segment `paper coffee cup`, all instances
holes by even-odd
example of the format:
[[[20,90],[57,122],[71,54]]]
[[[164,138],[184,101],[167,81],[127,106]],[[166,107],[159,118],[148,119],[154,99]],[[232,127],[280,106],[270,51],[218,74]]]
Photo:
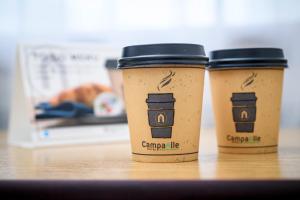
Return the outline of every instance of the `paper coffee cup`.
[[[203,90],[205,67],[208,60],[204,52],[203,46],[190,44],[156,44],[152,45],[141,45],[125,47],[123,50],[123,57],[119,61],[119,67],[123,72],[125,98],[130,134],[133,160],[145,162],[179,162],[195,160],[198,158],[198,153]]]
[[[105,66],[108,71],[109,76],[113,91],[119,97],[123,100],[123,80],[122,73],[121,71],[117,69],[118,61],[117,59],[107,59],[105,63]]]
[[[253,48],[249,49],[238,49],[220,50],[211,52],[210,60],[209,73],[211,86],[212,98],[216,127],[219,151],[226,153],[268,153],[277,151],[280,122],[280,114],[283,78],[284,68],[287,67],[287,61],[284,57],[282,49],[273,48]]]

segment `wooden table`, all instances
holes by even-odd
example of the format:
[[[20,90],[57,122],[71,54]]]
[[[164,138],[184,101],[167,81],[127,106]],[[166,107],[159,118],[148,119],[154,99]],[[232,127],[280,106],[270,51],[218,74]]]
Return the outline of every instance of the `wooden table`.
[[[17,180],[15,181],[6,181],[2,180],[0,184],[0,195],[2,186],[7,189],[10,185],[13,187],[20,184],[18,188],[22,188],[21,186],[35,185],[34,181],[41,189],[44,183],[46,188],[52,183],[52,187],[63,184],[71,186],[76,182],[86,184],[85,187],[91,188],[91,185],[98,185],[104,188],[110,184],[114,185],[119,184],[129,187],[131,185],[133,190],[136,183],[142,184],[160,187],[160,183],[167,183],[168,187],[173,185],[180,192],[180,183],[184,183],[184,187],[193,188],[207,187],[208,183],[219,187],[223,190],[220,184],[226,185],[235,184],[232,187],[249,187],[249,191],[254,187],[258,187],[264,181],[268,183],[270,187],[274,184],[273,191],[276,187],[280,188],[275,192],[288,192],[288,189],[295,189],[294,192],[300,189],[300,140],[300,130],[282,130],[280,134],[280,139],[279,152],[271,154],[250,155],[234,154],[225,154],[217,153],[216,140],[214,130],[201,130],[200,154],[198,161],[181,163],[139,163],[130,160],[130,146],[128,142],[109,144],[100,144],[54,147],[31,149],[26,149],[6,145],[6,135],[1,133],[0,154],[0,179]],[[47,182],[38,180],[54,180]],[[289,185],[286,191],[282,189]],[[178,182],[178,180],[184,180],[184,182]],[[261,190],[257,188],[256,193]],[[250,188],[248,184],[252,184]]]

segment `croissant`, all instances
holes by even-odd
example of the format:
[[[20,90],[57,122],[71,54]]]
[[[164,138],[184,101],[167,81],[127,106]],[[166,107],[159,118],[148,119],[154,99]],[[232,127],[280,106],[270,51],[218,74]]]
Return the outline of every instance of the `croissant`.
[[[94,100],[100,93],[105,92],[110,92],[111,88],[108,87],[100,84],[93,83],[89,83],[89,84],[80,85],[80,86],[70,89],[64,90],[57,95],[53,97],[49,100],[49,103],[54,106],[55,106],[65,101],[70,101],[75,102],[82,103],[88,106],[89,107],[93,107],[93,102]]]

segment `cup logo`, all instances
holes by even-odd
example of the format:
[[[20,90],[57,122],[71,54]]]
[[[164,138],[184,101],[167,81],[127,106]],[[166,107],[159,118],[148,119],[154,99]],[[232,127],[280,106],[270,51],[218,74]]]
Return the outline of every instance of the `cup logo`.
[[[173,95],[173,93],[149,93],[147,98],[146,101],[148,108],[148,122],[151,129],[151,134],[152,138],[171,138],[172,136],[172,127],[174,123],[174,109],[175,99]],[[169,74],[163,78],[162,79],[159,83],[157,87],[158,92],[159,91],[164,87],[170,84],[175,74],[175,72],[169,70]]]
[[[160,82],[157,87],[158,91],[159,91],[164,87],[168,85],[172,80],[172,78],[175,74],[176,73],[170,70],[168,75],[163,78]]]
[[[171,138],[172,134],[172,127],[174,123],[174,108],[175,98],[173,97],[173,93],[149,93],[146,102],[148,106],[148,122],[151,129],[152,138]]]
[[[161,124],[162,126],[165,122],[165,115],[162,113],[160,113],[157,117],[157,123]]]
[[[246,111],[242,111],[241,114],[241,119],[247,119],[248,117],[248,113]]]
[[[247,92],[245,93],[232,93],[231,102],[232,100],[232,107],[233,121],[235,122],[235,126],[236,132],[253,132],[254,130],[254,125],[256,118],[256,104],[257,98],[255,94],[255,92]]]
[[[256,76],[257,78],[257,73],[252,72],[252,74],[248,77],[247,77],[243,83],[241,85],[241,89],[243,90],[247,87],[254,83]]]

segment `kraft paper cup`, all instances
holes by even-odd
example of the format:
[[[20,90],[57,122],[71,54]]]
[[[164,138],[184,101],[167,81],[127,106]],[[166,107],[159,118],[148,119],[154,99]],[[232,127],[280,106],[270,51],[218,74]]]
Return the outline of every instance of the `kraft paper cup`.
[[[112,86],[112,88],[115,94],[123,100],[123,80],[122,73],[121,71],[117,69],[118,61],[117,59],[107,59],[105,63],[105,66],[108,71],[109,76]]]
[[[216,127],[219,152],[230,153],[269,153],[277,151],[280,122],[280,114],[282,90],[283,78],[284,70],[287,66],[287,61],[284,57],[282,49],[273,48],[252,48],[248,49],[233,49],[213,51],[210,56],[209,73],[211,86],[212,98]]]
[[[130,133],[132,153],[132,159],[136,161],[147,162],[179,162],[197,160],[199,143],[200,125],[205,67],[207,63],[208,59],[205,55],[203,46],[191,44],[154,44],[152,45],[141,45],[125,47],[123,50],[123,56],[119,61],[119,67],[123,72],[125,101],[126,105]]]

